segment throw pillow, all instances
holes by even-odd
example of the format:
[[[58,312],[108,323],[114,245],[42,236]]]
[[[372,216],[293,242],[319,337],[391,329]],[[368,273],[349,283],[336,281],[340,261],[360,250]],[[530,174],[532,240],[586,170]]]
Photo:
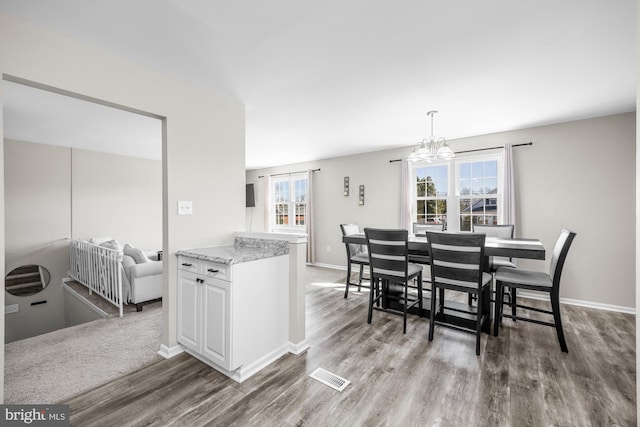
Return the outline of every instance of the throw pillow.
[[[89,239],[89,243],[93,244],[98,245],[107,241],[111,241],[113,239],[110,237],[107,236],[103,237],[94,237]]]
[[[122,252],[123,248],[121,244],[115,240],[110,240],[99,244],[99,246],[118,251],[118,252]]]
[[[149,260],[145,253],[139,249],[132,246],[128,244],[125,244],[124,249],[124,254],[132,257],[136,263],[136,264],[140,264],[144,263],[149,262]]]

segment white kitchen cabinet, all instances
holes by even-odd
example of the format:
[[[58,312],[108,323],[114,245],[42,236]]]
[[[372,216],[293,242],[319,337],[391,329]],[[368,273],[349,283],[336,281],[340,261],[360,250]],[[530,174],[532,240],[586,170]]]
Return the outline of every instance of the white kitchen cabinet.
[[[182,256],[178,257],[178,342],[185,347],[186,351],[239,382],[247,378],[288,351],[288,256],[279,256],[228,265]]]

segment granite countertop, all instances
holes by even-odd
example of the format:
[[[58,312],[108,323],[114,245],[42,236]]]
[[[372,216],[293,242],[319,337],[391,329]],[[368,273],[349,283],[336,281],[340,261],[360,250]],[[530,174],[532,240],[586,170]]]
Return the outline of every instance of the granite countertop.
[[[247,262],[289,254],[289,242],[282,240],[277,240],[254,238],[236,237],[233,245],[225,245],[201,248],[187,249],[177,251],[177,255],[208,261],[229,265]]]

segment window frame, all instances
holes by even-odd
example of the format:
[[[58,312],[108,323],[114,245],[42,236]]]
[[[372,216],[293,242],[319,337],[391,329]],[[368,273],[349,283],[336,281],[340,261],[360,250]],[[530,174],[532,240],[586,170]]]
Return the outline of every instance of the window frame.
[[[444,198],[435,196],[436,197],[430,199],[426,192],[426,187],[425,190],[425,194],[424,199],[417,195],[417,169],[429,167],[447,166],[447,195],[445,199],[447,204],[447,211],[446,215],[448,224],[451,191],[452,189],[450,166],[450,161],[440,161],[428,162],[424,162],[416,162],[412,164],[411,175],[411,213],[412,223],[417,221],[418,214],[417,209],[419,200],[425,200],[425,205],[428,200],[441,200]]]
[[[417,194],[417,169],[426,167],[446,165],[448,174],[447,197],[446,196],[447,205],[446,222],[448,231],[460,232],[460,200],[467,197],[460,194],[460,166],[465,163],[496,160],[497,162],[497,192],[496,197],[498,206],[496,210],[497,222],[501,223],[504,196],[503,173],[504,164],[502,152],[497,153],[475,154],[466,154],[458,155],[452,159],[429,162],[411,162],[410,172],[411,176],[410,194],[411,200],[411,216],[412,222],[416,222],[417,218],[418,197]]]
[[[455,204],[454,208],[456,221],[456,231],[460,231],[460,220],[461,216],[460,209],[460,202],[462,198],[480,199],[495,198],[497,203],[496,214],[496,223],[500,224],[503,217],[503,204],[504,196],[503,173],[503,159],[502,152],[498,153],[478,154],[464,156],[458,158],[454,158],[454,176],[455,188],[454,190]],[[497,182],[496,184],[497,192],[495,196],[487,197],[487,192],[479,197],[472,194],[469,197],[461,195],[460,181],[460,168],[461,164],[466,163],[493,161],[494,159],[497,163],[496,178]]]
[[[296,220],[296,208],[300,205],[304,205],[305,220],[306,220],[308,201],[308,177],[306,173],[294,174],[271,177],[270,192],[270,223],[271,231],[278,232],[288,232],[301,233],[305,232],[306,224],[299,225],[295,224]],[[276,207],[277,204],[284,204],[284,202],[277,202],[275,196],[275,191],[276,183],[288,182],[289,188],[289,199],[286,203],[288,211],[287,214],[290,222],[294,224],[277,224]],[[296,191],[296,181],[305,181],[305,201],[302,203],[295,201]]]

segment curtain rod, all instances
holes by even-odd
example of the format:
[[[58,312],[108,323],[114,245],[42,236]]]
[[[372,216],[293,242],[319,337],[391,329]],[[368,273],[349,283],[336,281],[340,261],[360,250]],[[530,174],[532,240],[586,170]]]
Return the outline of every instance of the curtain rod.
[[[474,152],[491,150],[504,148],[504,146],[495,146],[497,147],[492,147],[475,149],[456,152],[454,153],[456,154],[460,154]],[[533,142],[529,141],[531,142],[517,144],[513,144],[512,147],[528,146],[532,146]],[[391,160],[389,161],[390,163],[395,162],[399,162],[403,160],[401,159],[394,159],[396,160]]]
[[[272,176],[276,176],[287,175],[298,174],[303,173],[308,171],[298,171],[296,172],[292,172],[275,174],[269,175]],[[319,168],[317,169],[312,169],[311,172],[316,172],[322,170]],[[265,176],[266,175],[261,175],[257,177],[260,178],[264,178]]]

